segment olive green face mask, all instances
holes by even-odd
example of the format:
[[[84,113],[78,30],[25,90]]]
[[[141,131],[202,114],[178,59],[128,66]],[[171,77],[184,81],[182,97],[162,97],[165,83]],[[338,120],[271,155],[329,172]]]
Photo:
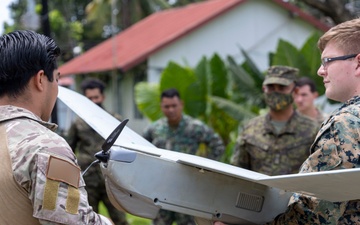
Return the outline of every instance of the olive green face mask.
[[[293,103],[293,100],[292,93],[288,94],[285,94],[276,92],[272,92],[270,93],[266,93],[265,96],[265,101],[266,103],[272,110],[279,111],[286,108],[287,107]]]

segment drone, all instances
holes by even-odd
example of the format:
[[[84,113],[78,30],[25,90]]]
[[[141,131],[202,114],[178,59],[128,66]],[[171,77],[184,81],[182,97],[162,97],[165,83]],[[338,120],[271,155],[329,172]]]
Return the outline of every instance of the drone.
[[[294,192],[304,194],[333,202],[346,201],[360,198],[360,192],[354,191],[353,187],[360,185],[360,168],[316,172],[310,173],[270,176],[198,156],[158,148],[125,125],[130,121],[128,119],[119,121],[84,96],[64,87],[59,87],[59,93],[58,98],[102,136],[105,140],[101,150],[94,157],[94,164],[100,164],[101,170],[105,180],[107,194],[112,204],[119,210],[141,217],[152,219],[156,217],[160,209],[168,210],[193,216],[198,225],[212,225],[214,221],[220,221],[227,224],[262,224],[273,220],[278,214],[285,212],[289,199]]]

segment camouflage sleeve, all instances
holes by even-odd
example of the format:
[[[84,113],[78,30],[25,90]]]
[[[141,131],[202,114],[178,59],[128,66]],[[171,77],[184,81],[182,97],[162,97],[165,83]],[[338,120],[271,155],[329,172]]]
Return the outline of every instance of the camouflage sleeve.
[[[32,165],[31,177],[30,198],[33,204],[33,216],[39,219],[40,223],[48,225],[53,224],[112,224],[110,220],[94,212],[88,202],[87,194],[84,181],[77,166],[65,160],[61,160],[61,158],[52,157],[51,155],[43,153],[38,153],[34,158],[35,162]],[[52,170],[52,159],[56,159],[63,164],[60,164]]]
[[[357,126],[360,122],[359,118],[355,116],[344,113],[335,117],[322,127],[311,149],[312,155],[306,160],[300,171],[301,172],[326,171],[336,169],[352,168],[359,167],[358,161],[358,157],[360,154],[360,142],[358,141],[360,138],[360,131]]]
[[[246,151],[245,146],[245,142],[242,137],[241,134],[237,139],[233,154],[230,160],[230,164],[246,169],[250,169],[250,156],[248,152]]]
[[[148,127],[145,128],[142,134],[143,137],[150,142],[151,142],[153,141],[151,133],[151,129],[149,125]]]
[[[342,113],[326,124],[322,127],[312,147],[313,154],[305,161],[300,171],[302,173],[321,171],[359,167],[358,163],[358,155],[360,154],[359,131],[357,125],[360,121],[358,117],[344,113]],[[323,225],[328,224],[358,224],[359,222],[356,212],[358,211],[358,206],[350,204],[357,201],[343,202],[330,202],[299,194],[294,194],[290,200],[288,208],[286,212],[278,216],[274,221],[268,224],[319,224]]]
[[[339,219],[343,214],[346,208],[346,202],[334,202],[334,203],[322,200],[312,197],[304,195],[299,194],[295,194],[291,197],[289,205],[285,213],[279,215],[271,222],[267,223],[267,225],[281,225],[285,224],[292,225],[303,224],[322,225],[335,224],[339,224]],[[343,223],[346,224],[357,224],[355,223]]]
[[[74,152],[75,152],[77,145],[78,141],[79,141],[78,139],[76,123],[74,121],[70,127],[67,134],[65,138],[66,138],[66,140],[70,146],[73,151]]]

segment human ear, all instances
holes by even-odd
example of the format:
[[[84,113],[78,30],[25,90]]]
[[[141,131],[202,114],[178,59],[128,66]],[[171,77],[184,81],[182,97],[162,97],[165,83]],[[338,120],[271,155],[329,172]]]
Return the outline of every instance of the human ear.
[[[295,86],[293,92],[294,94],[298,94],[299,90],[299,87]]]
[[[43,70],[39,70],[33,78],[34,80],[34,85],[37,90],[42,91],[44,90],[44,84],[45,80],[43,79],[47,79],[47,78]]]

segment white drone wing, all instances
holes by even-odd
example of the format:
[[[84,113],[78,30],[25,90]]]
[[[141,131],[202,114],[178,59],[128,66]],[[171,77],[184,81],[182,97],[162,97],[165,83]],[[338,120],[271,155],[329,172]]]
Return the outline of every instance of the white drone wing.
[[[61,86],[59,86],[59,91],[58,98],[71,109],[105,139],[109,136],[114,129],[119,125],[120,121],[104,110],[100,107],[84,96],[71,90]],[[119,137],[116,143],[125,143],[130,146],[133,144],[147,146],[151,147],[155,147],[154,145],[127,127],[125,127],[123,132]]]
[[[360,169],[351,169],[302,174],[298,174],[275,176],[269,176],[197,156],[157,148],[139,135],[126,126],[110,151],[110,158],[108,162],[100,164],[106,181],[107,192],[112,202],[117,208],[135,215],[153,219],[161,208],[191,215],[195,217],[199,225],[212,224],[212,221],[222,221],[229,224],[260,224],[271,220],[277,215],[285,210],[290,196],[294,192],[303,193],[330,201],[343,201],[360,198],[360,194],[353,187],[360,186],[360,179],[356,179],[360,173]],[[85,97],[75,92],[60,86],[58,98],[82,118],[105,139],[121,123]]]

